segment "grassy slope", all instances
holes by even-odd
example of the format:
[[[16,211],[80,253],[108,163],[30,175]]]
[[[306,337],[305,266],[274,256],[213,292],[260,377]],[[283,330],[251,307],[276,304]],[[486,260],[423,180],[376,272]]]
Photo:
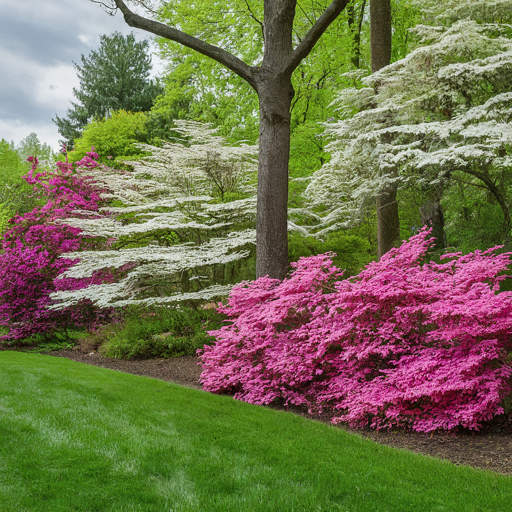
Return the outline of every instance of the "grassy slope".
[[[453,465],[423,456],[378,445],[330,426],[285,413],[262,408],[155,380],[115,372],[47,356],[0,351],[0,508],[1,512],[42,511],[60,512],[151,511],[159,512],[212,511],[340,511],[347,512],[512,511],[512,478]]]

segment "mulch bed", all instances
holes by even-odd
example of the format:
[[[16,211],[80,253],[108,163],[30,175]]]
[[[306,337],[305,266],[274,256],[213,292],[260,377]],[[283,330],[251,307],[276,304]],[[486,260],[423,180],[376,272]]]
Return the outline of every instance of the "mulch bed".
[[[487,425],[479,432],[461,432],[454,434],[435,433],[431,434],[397,431],[354,430],[344,426],[339,427],[349,432],[356,433],[381,444],[412,451],[450,461],[457,465],[466,465],[490,470],[512,476],[512,414],[506,418],[500,416]],[[96,352],[84,352],[77,350],[64,350],[50,353],[51,355],[70,359],[79,362],[132,374],[150,377],[179,384],[193,388],[201,389],[199,378],[201,370],[196,356],[162,359],[136,360],[121,360],[104,357]],[[304,411],[297,409],[292,411],[307,417]],[[329,421],[328,417],[321,417],[319,421]]]

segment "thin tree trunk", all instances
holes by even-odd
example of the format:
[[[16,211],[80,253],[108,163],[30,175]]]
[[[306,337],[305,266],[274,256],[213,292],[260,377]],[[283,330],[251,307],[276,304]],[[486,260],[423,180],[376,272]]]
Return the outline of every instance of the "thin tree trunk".
[[[392,38],[391,25],[391,7],[390,0],[370,0],[371,55],[372,74],[376,72],[390,63]],[[393,247],[394,247],[400,236],[397,196],[397,185],[387,185],[376,197],[377,221],[378,260]]]
[[[436,239],[435,246],[436,249],[443,249],[447,247],[447,239],[444,227],[445,223],[444,218],[444,214],[441,203],[440,204],[441,195],[439,190],[434,190],[425,200],[419,208],[420,217],[422,226],[432,227],[432,236]]]
[[[365,7],[366,7],[366,0],[363,0],[360,7],[360,11],[358,14],[358,18],[356,18],[356,12],[355,8],[353,4],[351,4],[347,7],[348,11],[348,24],[350,29],[354,36],[354,54],[351,60],[353,65],[356,69],[360,69],[361,47],[361,33]]]
[[[390,0],[370,0],[370,19],[371,41],[371,62],[372,74],[389,64],[391,59],[391,46],[392,42],[391,19],[391,5]]]
[[[396,186],[392,185],[382,190],[376,198],[377,218],[377,228],[378,260],[394,246],[400,235],[399,226],[399,218],[397,200],[397,191]]]

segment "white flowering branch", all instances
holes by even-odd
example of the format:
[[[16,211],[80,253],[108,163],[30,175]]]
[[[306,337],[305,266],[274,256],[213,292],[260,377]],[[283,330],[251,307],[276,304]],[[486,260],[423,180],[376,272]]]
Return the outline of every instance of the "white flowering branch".
[[[362,87],[347,89],[341,92],[336,102],[340,121],[326,124],[326,133],[332,140],[327,147],[332,159],[314,174],[305,192],[311,207],[322,206],[322,220],[315,226],[317,237],[334,227],[348,226],[358,221],[366,210],[374,205],[373,198],[391,182],[401,187],[414,183],[432,186],[448,180],[456,172],[466,173],[488,188],[502,208],[506,224],[510,227],[510,202],[505,191],[496,186],[497,177],[510,172],[511,156],[507,153],[512,144],[512,94],[509,87],[512,82],[512,26],[505,23],[496,23],[484,8],[488,3],[497,17],[506,4],[511,18],[512,1],[488,2],[451,2],[451,15],[442,17],[444,25],[431,26],[421,25],[413,30],[422,44],[405,58],[361,80]],[[429,16],[435,21],[440,19],[431,2],[427,6]],[[476,13],[477,20],[461,19],[462,13]],[[454,23],[450,27],[446,19]]]
[[[152,154],[139,162],[130,162],[133,171],[118,171],[104,167],[88,170],[87,175],[106,191],[102,197],[108,203],[93,217],[73,212],[77,215],[61,222],[80,229],[85,236],[109,238],[113,249],[105,251],[83,251],[62,256],[80,260],[61,277],[80,278],[107,270],[118,276],[115,282],[107,282],[80,290],[54,293],[52,298],[59,301],[55,308],[63,308],[87,298],[100,307],[120,307],[131,304],[160,304],[192,300],[206,300],[227,294],[232,285],[217,283],[215,269],[250,257],[256,238],[255,230],[256,200],[254,196],[258,147],[245,144],[229,145],[211,126],[187,121],[176,121],[176,131],[184,138],[179,142],[168,142],[161,148],[141,144],[141,148]],[[228,193],[237,199],[228,201]]]

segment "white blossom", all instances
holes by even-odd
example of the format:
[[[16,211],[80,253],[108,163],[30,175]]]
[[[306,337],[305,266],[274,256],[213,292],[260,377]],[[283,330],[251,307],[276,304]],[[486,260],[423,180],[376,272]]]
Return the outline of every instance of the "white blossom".
[[[176,121],[176,130],[185,140],[166,143],[162,148],[140,145],[151,155],[138,162],[128,162],[134,170],[118,171],[104,166],[88,170],[84,173],[106,190],[102,198],[109,202],[95,215],[81,215],[78,210],[73,217],[60,221],[81,230],[88,237],[107,239],[113,249],[82,251],[61,256],[79,260],[61,278],[88,278],[101,271],[117,272],[116,282],[93,285],[81,290],[60,292],[51,295],[58,303],[53,307],[62,308],[86,299],[101,307],[120,307],[131,304],[159,304],[189,300],[204,300],[227,294],[233,285],[221,286],[214,282],[213,268],[247,258],[255,244],[256,198],[253,194],[258,147],[245,144],[229,145],[208,125],[186,121]],[[221,201],[225,194],[233,192],[250,196],[229,202]]]
[[[426,2],[427,18],[442,25],[435,26],[419,25],[412,30],[423,44],[404,58],[371,75],[361,78],[362,87],[342,90],[335,103],[339,116],[339,122],[325,123],[326,135],[330,140],[327,149],[331,154],[331,160],[314,174],[305,191],[311,209],[322,206],[322,219],[314,228],[316,236],[323,236],[332,226],[346,227],[358,222],[369,208],[374,208],[374,198],[386,185],[393,184],[403,187],[413,183],[435,184],[448,179],[456,171],[492,178],[494,172],[502,171],[511,160],[502,153],[512,145],[512,94],[509,87],[512,82],[512,25],[496,23],[487,8],[503,13],[505,5],[509,9],[507,16],[512,19],[512,0],[491,2],[479,0],[457,2],[449,0],[450,16],[441,16],[443,10],[438,2]],[[491,95],[485,93],[482,83],[488,84]],[[465,19],[478,12],[477,19]]]

